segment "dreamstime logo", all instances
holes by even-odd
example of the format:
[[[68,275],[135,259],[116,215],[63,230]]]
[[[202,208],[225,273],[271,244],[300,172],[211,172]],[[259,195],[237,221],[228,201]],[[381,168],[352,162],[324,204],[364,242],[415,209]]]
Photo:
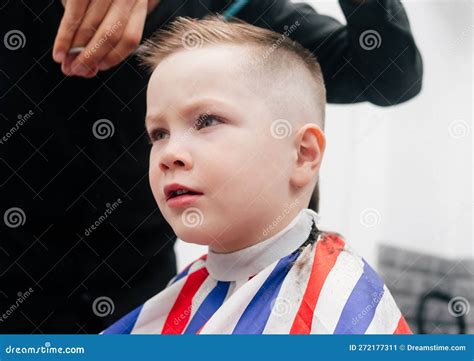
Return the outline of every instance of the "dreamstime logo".
[[[367,316],[371,310],[377,307],[377,306],[380,302],[383,296],[384,292],[383,288],[380,292],[372,292],[372,302],[369,304],[356,315],[352,319],[352,325],[355,325],[354,326]]]
[[[463,120],[456,120],[452,122],[451,122],[449,126],[449,133],[451,137],[457,139],[462,138],[468,136],[470,131],[469,126],[469,124]]]
[[[23,355],[28,354],[72,354],[85,354],[85,347],[53,347],[50,341],[45,341],[44,346],[26,347],[16,347],[13,345],[8,345],[5,349],[5,354],[19,354]]]
[[[364,210],[363,210],[360,215],[360,221],[362,225],[368,228],[374,227],[375,226],[380,222],[380,218],[381,218],[380,214],[376,209],[372,208],[368,208]]]
[[[182,43],[185,48],[189,50],[196,49],[202,47],[204,40],[201,34],[195,30],[191,30],[184,33],[182,39]]]
[[[30,287],[29,289],[24,292],[21,292],[21,291],[17,293],[18,299],[17,297],[16,302],[11,305],[4,313],[0,315],[0,322],[2,322],[5,320],[18,309],[21,304],[26,301],[27,298],[34,292],[33,288]]]
[[[177,326],[183,321],[188,319],[188,318],[192,313],[193,304],[200,304],[203,300],[205,295],[209,294],[210,289],[211,288],[207,287],[201,292],[200,292],[193,298],[193,302],[186,308],[177,316],[175,318],[173,321],[174,325]]]
[[[273,121],[271,125],[271,134],[273,138],[278,139],[282,139],[290,137],[292,133],[292,127],[291,123],[287,120],[283,119],[278,119],[274,121]]]
[[[4,44],[7,49],[14,51],[24,47],[26,43],[26,38],[24,34],[24,33],[19,30],[10,30],[5,34],[4,39]]]
[[[25,212],[20,208],[18,207],[13,207],[4,212],[4,222],[8,227],[12,228],[16,228],[25,224],[26,218]]]
[[[4,136],[0,138],[0,144],[3,144],[2,145],[8,141],[20,128],[22,126],[34,115],[34,111],[30,110],[25,114],[23,115],[18,113],[17,117],[17,121],[14,126],[11,127]]]
[[[265,59],[269,57],[276,49],[280,47],[280,46],[286,39],[290,37],[291,33],[293,33],[300,25],[299,21],[296,21],[295,23],[290,26],[286,25],[283,26],[284,31],[277,40],[277,41],[272,44],[272,46],[267,49],[263,55],[263,59]]]
[[[93,134],[97,139],[101,139],[101,140],[112,137],[114,135],[115,129],[113,124],[110,120],[106,119],[98,119],[93,125],[92,130]]]
[[[193,228],[202,225],[204,217],[202,211],[197,208],[193,207],[185,210],[182,215],[182,220],[185,226]]]
[[[367,30],[363,32],[362,32],[359,38],[359,43],[362,48],[369,51],[375,49],[375,48],[379,48],[382,42],[382,39],[380,35],[377,31],[373,30]]]
[[[88,236],[100,226],[108,217],[114,211],[122,204],[122,201],[119,197],[116,202],[110,203],[106,203],[106,209],[103,213],[89,228],[85,229],[84,234],[86,236]]]
[[[277,297],[271,304],[271,313],[278,317],[280,317],[288,314],[291,310],[291,304],[289,300],[285,298],[281,297]]]
[[[109,38],[119,29],[122,25],[121,21],[119,21],[111,27],[105,34],[104,37],[102,37],[96,42],[92,48],[85,53],[85,58],[88,58],[96,52],[107,40]]]
[[[251,73],[257,68],[261,67],[267,62],[269,57],[286,41],[291,41],[290,36],[301,25],[299,21],[295,22],[289,26],[287,25],[282,26],[284,31],[273,44],[266,49],[262,55],[249,56],[249,58],[244,62],[239,62],[236,71],[238,72]]]
[[[266,238],[272,230],[283,220],[285,219],[288,214],[290,214],[291,210],[297,206],[299,202],[298,198],[289,204],[285,204],[285,206],[282,211],[277,217],[273,219],[272,223],[270,224],[263,230],[262,235]]]
[[[198,126],[202,126],[203,123],[208,119],[210,115],[209,111],[208,109],[205,113],[201,114],[194,125],[188,128],[187,129],[184,133],[178,140],[180,142],[186,142],[196,131],[197,133],[196,127]]]
[[[465,298],[460,296],[458,296],[451,299],[448,304],[448,310],[451,315],[455,317],[460,317],[469,313],[470,309],[470,305],[469,301]]]
[[[114,303],[111,298],[104,296],[102,296],[95,299],[92,305],[92,309],[94,314],[99,317],[104,317],[110,315],[114,312]]]

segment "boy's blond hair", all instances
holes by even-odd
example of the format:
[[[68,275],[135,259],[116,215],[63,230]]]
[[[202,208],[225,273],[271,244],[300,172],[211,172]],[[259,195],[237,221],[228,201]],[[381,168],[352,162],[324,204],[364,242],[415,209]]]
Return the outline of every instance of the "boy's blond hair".
[[[325,112],[326,94],[323,77],[320,66],[313,54],[297,42],[291,40],[287,35],[288,31],[282,34],[254,26],[238,19],[227,21],[218,16],[209,16],[201,20],[179,17],[166,28],[158,30],[155,34],[140,47],[138,54],[141,63],[152,72],[165,58],[178,51],[216,45],[233,45],[242,46],[249,50],[249,59],[245,59],[246,71],[251,74],[250,79],[258,81],[259,85],[266,87],[267,93],[269,89],[278,91],[280,99],[282,90],[286,90],[286,98],[297,96],[299,101],[309,103],[313,110],[317,110],[318,118],[316,122],[323,130]],[[281,105],[282,101],[276,101],[273,106]],[[297,26],[293,24],[290,30],[295,30]],[[303,95],[298,97],[303,89]]]

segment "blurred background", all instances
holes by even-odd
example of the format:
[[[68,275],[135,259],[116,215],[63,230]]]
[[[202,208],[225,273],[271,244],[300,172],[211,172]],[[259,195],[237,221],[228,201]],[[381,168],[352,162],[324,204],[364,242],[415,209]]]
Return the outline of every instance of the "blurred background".
[[[328,105],[326,125],[327,146],[320,177],[320,229],[338,231],[346,238],[347,242],[381,274],[414,333],[474,333],[474,308],[473,165],[473,23],[474,1],[460,0],[441,1],[437,0],[402,1],[409,17],[414,36],[423,58],[424,66],[423,90],[419,95],[406,103],[388,108],[378,107],[370,104]],[[206,252],[207,248],[178,241],[175,246],[179,269]],[[320,13],[332,16],[345,24],[342,11],[336,0],[307,1]]]

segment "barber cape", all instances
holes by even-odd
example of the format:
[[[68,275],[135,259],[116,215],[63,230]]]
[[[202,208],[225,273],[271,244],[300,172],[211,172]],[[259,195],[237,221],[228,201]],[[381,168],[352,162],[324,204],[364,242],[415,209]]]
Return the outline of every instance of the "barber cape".
[[[171,280],[165,289],[103,331],[103,334],[329,334],[408,334],[412,333],[386,285],[376,272],[348,246],[339,234],[317,230],[316,226],[319,216],[312,210],[303,208],[288,226],[275,235],[257,244],[231,253],[219,254],[212,251],[193,262]]]

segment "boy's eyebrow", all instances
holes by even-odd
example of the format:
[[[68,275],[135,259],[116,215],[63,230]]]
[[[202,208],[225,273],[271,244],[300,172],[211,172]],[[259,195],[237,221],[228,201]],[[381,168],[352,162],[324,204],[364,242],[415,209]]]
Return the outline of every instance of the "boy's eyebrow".
[[[214,108],[216,104],[221,108],[228,109],[233,108],[231,104],[223,100],[220,100],[216,98],[201,98],[201,99],[193,101],[186,105],[179,111],[180,119],[190,114],[196,113],[198,110],[208,108],[206,112],[213,112],[209,108]],[[145,125],[150,125],[154,123],[162,124],[166,124],[167,122],[163,112],[156,114],[148,115],[145,120]]]
[[[155,115],[150,115],[146,116],[145,121],[145,126],[150,125],[154,123],[160,123],[164,122],[164,116],[161,114],[153,114]]]

